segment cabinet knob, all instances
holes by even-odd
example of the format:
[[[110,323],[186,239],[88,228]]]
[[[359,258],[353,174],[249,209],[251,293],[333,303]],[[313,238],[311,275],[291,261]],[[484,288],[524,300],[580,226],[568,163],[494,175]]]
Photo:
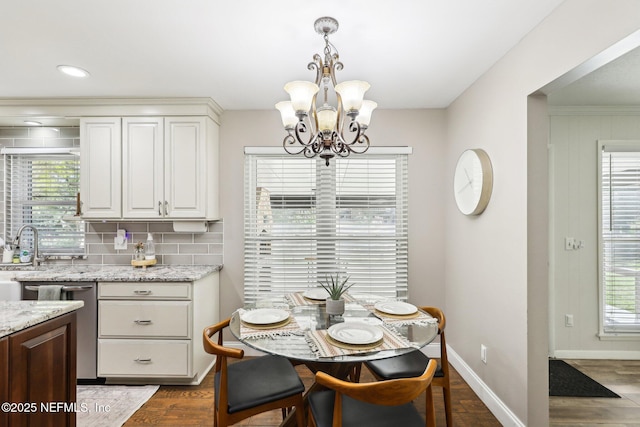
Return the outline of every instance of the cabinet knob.
[[[139,325],[148,325],[152,324],[152,321],[150,320],[134,320],[134,324],[135,323]]]
[[[170,215],[168,213],[168,201],[165,201],[164,204],[164,208],[165,216],[166,216]]]
[[[162,216],[162,202],[160,201],[158,201],[158,215],[161,216]]]
[[[151,294],[151,290],[134,290],[133,293],[137,295],[149,295]]]
[[[152,362],[151,358],[143,358],[139,357],[133,360],[136,362],[142,364],[148,364]]]

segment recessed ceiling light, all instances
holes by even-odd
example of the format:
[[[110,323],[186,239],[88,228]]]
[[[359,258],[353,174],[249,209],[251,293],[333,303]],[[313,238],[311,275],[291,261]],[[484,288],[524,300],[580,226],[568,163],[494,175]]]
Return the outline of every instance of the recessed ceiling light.
[[[73,66],[67,65],[58,65],[57,68],[59,71],[70,76],[77,77],[81,78],[89,76],[89,72],[81,68]]]
[[[32,126],[41,126],[42,124],[43,123],[36,121],[26,120],[23,122],[27,125]]]

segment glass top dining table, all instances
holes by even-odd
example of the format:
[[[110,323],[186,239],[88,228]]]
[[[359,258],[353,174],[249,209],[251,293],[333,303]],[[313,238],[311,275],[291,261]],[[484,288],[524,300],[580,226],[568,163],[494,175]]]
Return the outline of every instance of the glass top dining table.
[[[352,295],[347,297],[344,315],[327,315],[325,303],[308,300],[299,296],[293,299],[293,295],[264,299],[235,311],[232,315],[229,329],[236,339],[250,347],[265,353],[283,356],[289,359],[307,364],[312,363],[348,364],[391,357],[412,351],[423,347],[435,339],[439,330],[436,321],[427,314],[421,311],[411,316],[403,316],[385,317],[373,307],[381,299],[372,295]],[[385,341],[389,335],[389,339],[401,345],[391,345],[365,349],[361,351],[337,351],[341,354],[321,354],[311,338],[313,331],[327,331],[331,326],[349,322],[355,322],[385,329]],[[246,326],[241,319],[242,313],[259,308],[273,308],[289,311],[293,327],[289,326],[288,331],[271,333],[268,329],[251,334],[246,334]]]

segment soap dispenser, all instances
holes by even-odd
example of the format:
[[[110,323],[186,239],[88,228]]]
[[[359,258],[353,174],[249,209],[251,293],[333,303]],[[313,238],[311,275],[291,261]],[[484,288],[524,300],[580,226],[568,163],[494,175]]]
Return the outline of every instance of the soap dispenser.
[[[145,244],[145,260],[154,260],[156,259],[155,254],[155,247],[152,234],[148,232],[147,240]]]

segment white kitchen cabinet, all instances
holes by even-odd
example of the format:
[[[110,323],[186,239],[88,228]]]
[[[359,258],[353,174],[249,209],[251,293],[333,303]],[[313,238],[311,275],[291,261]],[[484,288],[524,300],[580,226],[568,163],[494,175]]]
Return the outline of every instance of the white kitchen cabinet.
[[[123,121],[122,131],[123,135],[122,175],[123,183],[122,189],[123,213],[123,218],[157,218],[163,216],[164,198],[164,119],[155,117],[139,117],[134,118],[126,117]]]
[[[94,218],[107,219],[121,217],[121,119],[117,117],[102,117],[100,118],[85,118],[80,121],[81,154],[80,163],[80,172],[81,176],[80,185],[82,217],[90,219]]]
[[[155,220],[219,220],[218,193],[218,125],[206,116],[188,117],[122,117],[122,134],[120,140],[113,139],[112,144],[121,143],[120,172],[107,169],[104,165],[93,172],[94,166],[102,160],[98,154],[81,158],[81,167],[84,158],[89,180],[117,176],[122,185],[113,188],[116,194],[109,196],[109,200],[116,199],[119,203],[109,210],[95,211],[82,210],[85,218],[113,218]],[[83,202],[94,197],[94,191],[105,192],[99,184],[94,184],[95,189],[89,186],[81,195]],[[81,135],[81,154],[91,141],[85,142]],[[81,182],[86,177],[81,172]],[[103,194],[100,201],[108,197]],[[120,212],[115,211],[121,207]]]
[[[199,384],[213,365],[215,359],[203,350],[202,339],[203,328],[219,322],[219,273],[216,272],[194,282],[98,282],[98,376],[107,378],[107,382],[116,382],[168,384]]]
[[[205,218],[207,210],[207,195],[206,190],[209,184],[208,169],[208,163],[213,160],[207,151],[206,136],[208,132],[204,118],[174,118],[165,118],[165,156],[164,215],[170,218]]]

